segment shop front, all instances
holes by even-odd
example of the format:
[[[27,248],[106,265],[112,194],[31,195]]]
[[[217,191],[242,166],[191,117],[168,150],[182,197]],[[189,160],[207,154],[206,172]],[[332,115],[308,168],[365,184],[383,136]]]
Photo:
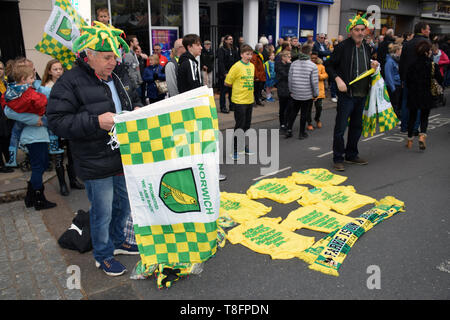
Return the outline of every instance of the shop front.
[[[420,3],[420,20],[426,22],[430,25],[432,33],[437,34],[450,34],[450,1],[425,1]]]
[[[412,32],[414,25],[418,20],[419,14],[419,0],[350,0],[341,2],[341,14],[340,21],[343,21],[340,26],[339,30],[339,34],[346,35],[346,22],[356,14],[359,12],[371,12],[375,17],[374,24],[378,27],[375,31],[376,35],[383,34],[389,29],[392,28],[396,35],[401,35],[406,32]]]
[[[334,2],[334,0],[308,1],[287,1],[279,1],[277,9],[277,38],[289,36],[292,37],[298,37],[300,42],[306,41],[307,36],[311,35],[315,36],[319,33],[328,33],[327,23],[329,12],[329,8]]]

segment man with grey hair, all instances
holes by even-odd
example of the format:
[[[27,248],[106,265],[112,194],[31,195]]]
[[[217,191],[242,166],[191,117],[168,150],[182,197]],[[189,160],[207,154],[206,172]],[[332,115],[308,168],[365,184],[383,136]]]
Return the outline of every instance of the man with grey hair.
[[[385,34],[384,39],[381,43],[380,42],[378,47],[377,54],[377,59],[380,64],[381,70],[381,74],[384,78],[385,76],[384,72],[384,68],[386,61],[386,55],[388,54],[389,50],[389,45],[395,43],[394,33],[394,29],[388,29]]]
[[[316,40],[313,47],[313,51],[318,53],[318,57],[324,61],[324,63],[327,59],[327,58],[331,53],[328,46],[325,43],[325,39],[326,37],[324,33],[321,33],[317,35]]]
[[[177,82],[178,64],[178,60],[181,55],[186,51],[182,43],[182,38],[175,40],[174,44],[173,53],[170,60],[165,67],[166,80],[168,91],[168,97],[172,97],[179,94]]]
[[[319,86],[318,67],[312,62],[310,58],[312,47],[308,44],[303,45],[297,61],[293,62],[289,70],[288,81],[288,85],[291,98],[291,106],[287,118],[287,129],[285,137],[288,138],[292,137],[292,131],[293,125],[299,111],[300,111],[300,126],[298,138],[302,140],[308,137],[306,130],[307,115],[311,111],[313,100],[319,96]]]
[[[264,59],[262,54],[263,50],[263,44],[259,43],[256,44],[254,52],[250,61],[255,67],[254,78],[254,96],[256,105],[263,106],[262,99],[262,90],[264,89],[264,85],[266,80],[266,75],[264,65]]]
[[[85,48],[80,46],[92,45],[76,61],[72,69],[64,73],[53,86],[47,107],[48,127],[59,137],[68,139],[74,160],[76,173],[84,182],[90,205],[89,209],[92,245],[96,268],[101,268],[108,276],[119,276],[126,272],[126,268],[113,257],[118,254],[139,254],[137,246],[126,242],[124,227],[131,212],[119,149],[112,149],[109,144],[111,138],[109,132],[114,125],[114,116],[124,111],[131,111],[137,107],[142,107],[140,99],[131,82],[125,69],[117,68],[118,49],[129,50],[128,46],[112,47],[114,41],[94,42],[92,38],[85,39],[80,37],[74,41],[74,51],[79,52]]]

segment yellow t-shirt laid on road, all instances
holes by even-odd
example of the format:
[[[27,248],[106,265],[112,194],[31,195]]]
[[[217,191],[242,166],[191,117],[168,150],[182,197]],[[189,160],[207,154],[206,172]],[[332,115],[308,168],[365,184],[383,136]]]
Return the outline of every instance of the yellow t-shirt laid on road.
[[[330,208],[344,215],[346,215],[355,210],[376,201],[376,199],[364,195],[358,194],[353,186],[325,186],[327,187],[313,188],[301,195],[301,199],[298,200],[298,203],[303,206],[319,203],[321,203]]]
[[[231,101],[236,104],[254,104],[254,72],[255,68],[252,63],[245,64],[241,59],[233,65],[230,69],[225,79],[225,83],[232,86],[232,94]]]
[[[225,192],[221,192],[220,216],[227,215],[231,217],[235,222],[239,223],[243,223],[247,221],[256,219],[272,210],[272,208],[268,207],[263,204],[250,199],[246,194],[232,193]]]
[[[250,199],[258,199],[265,198],[273,200],[280,203],[286,204],[296,200],[300,198],[302,194],[307,192],[308,188],[303,186],[299,186],[290,178],[273,178],[269,179],[265,179],[261,180],[253,185],[247,190],[247,194]]]
[[[326,206],[320,203],[317,204],[301,207],[289,213],[288,217],[282,221],[281,225],[292,231],[303,228],[310,229],[316,231],[330,233],[336,229],[341,228],[346,224],[352,222],[354,219],[332,211]]]
[[[292,173],[292,177],[296,184],[309,184],[318,187],[336,185],[338,185],[347,180],[347,177],[335,174],[326,169],[319,168],[315,168]]]
[[[271,255],[272,259],[290,259],[298,256],[304,250],[313,245],[314,241],[314,237],[308,237],[300,235],[290,231],[279,224],[281,217],[276,218],[261,218],[248,221],[230,230],[227,235],[227,239],[233,244],[239,243],[259,253]]]

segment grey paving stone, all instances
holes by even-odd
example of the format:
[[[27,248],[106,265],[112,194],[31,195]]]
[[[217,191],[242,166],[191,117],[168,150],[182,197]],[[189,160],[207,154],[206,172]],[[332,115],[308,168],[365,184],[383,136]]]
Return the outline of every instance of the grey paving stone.
[[[20,299],[18,297],[17,290],[14,288],[7,288],[9,289],[0,290],[0,300],[16,300]]]
[[[31,262],[36,262],[43,259],[43,257],[42,253],[38,250],[25,250],[25,252],[27,259]]]
[[[45,260],[40,260],[33,262],[33,264],[31,266],[32,271],[34,274],[43,273],[47,273],[51,272],[51,270],[49,266]]]
[[[16,274],[16,283],[19,294],[20,299],[29,300],[35,300],[40,298],[40,296],[39,292],[37,288],[34,284],[32,277],[29,273],[23,273],[19,274]]]
[[[53,282],[48,282],[44,284],[40,285],[42,286],[38,286],[39,288],[40,295],[41,295],[43,299],[48,300],[60,300],[62,299],[61,295],[56,287]]]
[[[28,233],[22,234],[21,236],[21,240],[26,243],[27,242],[31,242],[36,241],[36,240],[35,236],[31,233],[31,231]]]
[[[10,251],[14,251],[17,250],[22,249],[23,245],[22,241],[20,241],[20,239],[15,240],[17,241],[12,241],[7,243],[8,248]]]
[[[31,270],[30,263],[25,259],[17,261],[11,261],[11,268],[14,273],[17,274],[29,272],[31,272]]]
[[[53,281],[54,275],[49,272],[47,273],[34,273],[34,277],[36,281],[36,283],[38,287],[43,287],[48,283],[52,283],[53,285]]]
[[[0,290],[6,289],[13,286],[14,282],[14,280],[12,276],[8,274],[2,274],[4,273],[0,274]]]
[[[11,261],[16,261],[24,259],[25,257],[24,251],[21,249],[17,250],[13,250],[9,252],[9,257]]]
[[[65,289],[64,292],[65,297],[69,300],[80,300],[84,298],[84,297],[81,291],[77,289]]]

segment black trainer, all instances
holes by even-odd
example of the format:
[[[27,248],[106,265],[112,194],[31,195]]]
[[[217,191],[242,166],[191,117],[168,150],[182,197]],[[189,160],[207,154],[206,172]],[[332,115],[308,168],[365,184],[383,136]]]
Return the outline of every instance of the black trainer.
[[[347,163],[351,164],[366,165],[368,164],[368,161],[359,157],[349,160],[350,159],[347,159],[344,161]]]

